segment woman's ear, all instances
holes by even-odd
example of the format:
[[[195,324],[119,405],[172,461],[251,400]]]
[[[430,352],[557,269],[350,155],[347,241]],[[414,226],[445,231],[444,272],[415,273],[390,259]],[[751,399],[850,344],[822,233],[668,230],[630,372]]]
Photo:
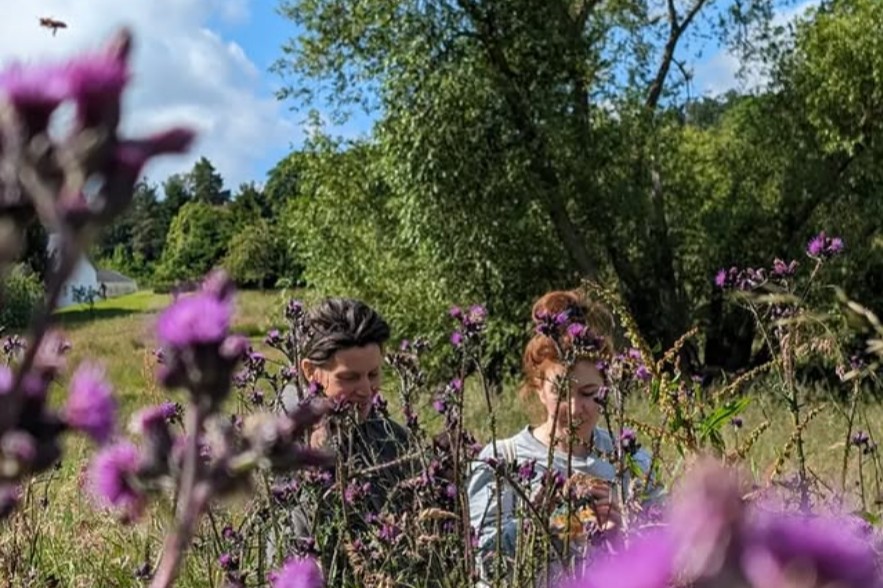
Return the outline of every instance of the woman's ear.
[[[301,362],[301,368],[304,378],[308,381],[313,381],[318,367],[315,363],[308,359],[304,358]]]

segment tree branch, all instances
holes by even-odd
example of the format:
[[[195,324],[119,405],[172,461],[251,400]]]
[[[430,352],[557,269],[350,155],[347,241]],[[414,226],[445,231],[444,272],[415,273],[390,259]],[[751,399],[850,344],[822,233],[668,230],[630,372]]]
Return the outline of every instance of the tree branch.
[[[664,48],[662,60],[653,81],[650,86],[645,103],[645,107],[651,110],[655,110],[661,97],[665,81],[671,66],[678,43],[683,33],[690,25],[707,0],[696,0],[691,7],[683,21],[679,23],[677,19],[677,15],[673,0],[668,0],[668,6],[670,29],[669,36]]]
[[[495,24],[492,17],[482,14],[477,5],[467,0],[458,0],[459,4],[473,22],[490,63],[497,72],[498,86],[512,114],[512,120],[527,145],[532,146],[536,155],[529,164],[531,170],[545,186],[543,202],[559,237],[571,256],[578,270],[585,278],[594,279],[598,273],[596,265],[592,260],[584,241],[566,209],[566,201],[561,194],[561,181],[552,164],[548,146],[543,136],[532,120],[530,103],[522,93],[519,76],[512,68],[499,44]]]

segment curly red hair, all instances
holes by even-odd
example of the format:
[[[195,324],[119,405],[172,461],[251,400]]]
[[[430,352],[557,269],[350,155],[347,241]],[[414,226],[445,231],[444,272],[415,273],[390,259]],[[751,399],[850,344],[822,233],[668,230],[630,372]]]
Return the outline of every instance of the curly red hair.
[[[613,341],[614,321],[611,313],[601,304],[588,301],[580,290],[559,290],[549,292],[538,299],[533,306],[532,315],[535,322],[540,323],[545,317],[554,316],[567,311],[571,320],[585,324],[595,335],[603,340],[603,353],[610,353],[613,349]],[[572,343],[570,337],[562,330],[566,327],[561,327],[557,342],[549,335],[538,333],[533,336],[526,346],[522,358],[522,369],[524,381],[521,391],[524,396],[541,388],[545,373],[549,366],[560,362],[559,349],[565,352]]]

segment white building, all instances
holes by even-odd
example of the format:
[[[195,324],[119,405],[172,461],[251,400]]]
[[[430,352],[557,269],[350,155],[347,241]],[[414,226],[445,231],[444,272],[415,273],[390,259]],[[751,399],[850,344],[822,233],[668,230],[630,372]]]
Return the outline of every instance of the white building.
[[[63,286],[57,307],[61,308],[82,302],[77,300],[76,291],[87,292],[91,289],[95,294],[96,299],[113,297],[135,292],[138,284],[133,280],[116,272],[98,269],[84,254],[79,260],[69,278]],[[57,235],[50,234],[47,247],[50,260],[54,257],[58,244]]]

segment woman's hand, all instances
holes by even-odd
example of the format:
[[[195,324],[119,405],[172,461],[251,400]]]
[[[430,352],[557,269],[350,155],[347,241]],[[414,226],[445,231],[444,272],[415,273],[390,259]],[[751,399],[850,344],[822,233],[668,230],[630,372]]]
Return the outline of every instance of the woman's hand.
[[[610,484],[602,480],[594,480],[588,489],[589,493],[593,499],[593,509],[600,528],[606,531],[620,528],[622,524],[622,516],[619,503],[612,495]]]

